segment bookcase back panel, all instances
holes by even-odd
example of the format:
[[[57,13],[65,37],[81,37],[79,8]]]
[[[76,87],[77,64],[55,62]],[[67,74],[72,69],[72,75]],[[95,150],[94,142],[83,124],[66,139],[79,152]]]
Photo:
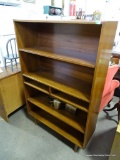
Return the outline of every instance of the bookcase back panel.
[[[22,69],[23,75],[24,73],[27,77],[27,74],[31,74],[32,78],[39,82],[39,81],[43,82],[43,84],[53,87],[58,88],[61,90],[66,90],[66,92],[74,96],[84,100],[88,102],[90,98],[90,96],[89,96],[91,92],[92,84],[93,77],[92,76],[94,72],[94,70],[90,68],[77,65],[75,65],[59,61],[54,60],[31,54],[25,53],[26,52],[21,52],[21,62],[24,66],[25,65]],[[60,86],[61,83],[64,86]],[[69,87],[65,89],[65,86]],[[27,60],[27,63],[24,62]],[[25,70],[23,69],[26,68]]]
[[[61,37],[62,38],[64,38],[63,41],[66,40],[66,39],[69,40],[68,42],[72,42],[72,40],[73,38],[76,42],[77,43],[78,38],[82,37],[89,40],[91,38],[93,40],[97,39],[100,35],[100,31],[101,27],[99,25],[97,30],[94,31],[94,34],[92,34],[92,31],[97,28],[95,27],[97,26],[90,24],[92,25],[88,25],[90,26],[84,24],[82,25],[77,25],[73,24],[69,26],[69,24],[55,24],[53,27],[53,24],[48,24],[50,25],[46,27],[46,24],[41,24],[43,25],[40,25],[41,30],[39,31],[40,35],[44,36],[42,37],[50,36],[47,38],[52,38],[51,35],[55,36],[53,37],[53,41],[55,37],[55,40],[58,40],[59,36],[62,41]],[[71,39],[68,39],[66,38],[69,38],[69,34],[71,37]],[[43,35],[42,33],[47,33]],[[49,42],[48,44],[51,42],[47,41]],[[60,42],[62,43],[63,42],[59,41]],[[75,45],[74,43],[73,45]],[[51,32],[52,31],[54,32]],[[45,39],[46,41],[46,38]],[[82,40],[81,41],[82,43]]]
[[[36,97],[39,93],[39,90],[35,89],[34,89],[31,87],[27,85],[24,85],[25,92],[26,94],[26,98],[32,97]]]
[[[74,24],[69,26],[68,28],[68,24],[57,24],[53,26],[53,24],[49,24],[49,29],[45,24],[41,24],[43,25],[40,25],[41,29],[38,35],[38,46],[45,47],[47,48],[42,48],[46,50],[46,49],[50,50],[51,54],[52,52],[54,53],[63,55],[68,56],[79,58],[86,60],[88,60],[88,55],[90,60],[95,62],[98,48],[101,26],[98,25],[96,28],[96,26],[91,24],[91,25],[88,26],[84,24],[85,25],[76,25]],[[92,34],[93,32],[94,30],[94,34]],[[53,32],[50,31],[52,30]]]
[[[21,62],[25,65],[27,66],[23,67],[27,69],[28,72],[29,71],[35,71],[44,70],[54,73],[54,76],[59,76],[63,75],[63,77],[69,78],[67,77],[75,78],[79,80],[82,80],[90,83],[91,84],[93,80],[94,69],[92,68],[82,66],[78,65],[70,64],[72,63],[67,63],[60,61],[52,59],[39,56],[31,54],[25,53],[26,52],[21,52],[22,56],[21,57]],[[62,77],[58,77],[61,78],[62,80]],[[27,62],[27,63],[24,62],[28,61]],[[26,71],[26,70],[24,71],[25,73]]]
[[[49,25],[46,23],[32,23],[28,22],[30,23],[23,23],[24,28],[23,30],[24,34],[22,35],[18,35],[20,36],[19,40],[19,44],[21,44],[22,45],[18,47],[40,47],[41,49],[42,50],[56,54],[58,54],[77,58],[91,61],[95,63],[98,49],[99,41],[101,30],[101,25],[91,24],[79,24],[81,25],[75,24],[67,24],[65,23],[61,24],[57,24],[49,23]],[[22,28],[22,24],[20,24],[20,27],[17,28],[18,32]],[[18,25],[19,26],[19,22]]]
[[[23,23],[15,22],[15,25],[18,27],[15,27],[17,41],[18,43],[18,48],[19,48],[23,47],[21,48],[27,47],[34,46],[36,45],[38,40],[37,35],[36,31],[35,33],[36,27],[36,26],[31,27],[33,28],[29,27],[29,23]],[[23,34],[20,34],[21,31]]]
[[[23,52],[20,51],[20,57],[21,67],[22,65],[21,69],[23,73],[26,72],[39,70],[41,67],[41,58],[40,57],[36,55],[30,54]]]
[[[49,70],[54,71],[55,74],[55,72],[58,73],[63,74],[63,73],[68,76],[82,80],[92,83],[93,78],[94,70],[93,68],[83,67],[85,66],[75,65],[70,63],[66,63],[64,62],[51,59],[47,58],[42,58],[41,64],[43,68]]]

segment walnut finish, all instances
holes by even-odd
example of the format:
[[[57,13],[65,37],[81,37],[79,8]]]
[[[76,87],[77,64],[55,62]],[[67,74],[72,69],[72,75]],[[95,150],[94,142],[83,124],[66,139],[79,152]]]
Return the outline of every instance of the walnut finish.
[[[99,107],[100,103],[110,58],[115,35],[117,26],[117,22],[104,22],[97,24],[93,21],[90,22],[86,21],[56,21],[14,20],[15,32],[19,50],[20,61],[24,84],[28,113],[36,119],[40,121],[67,139],[75,144],[75,150],[77,150],[77,147],[85,148],[89,141],[95,129],[98,115]],[[55,98],[64,103],[68,103],[76,108],[76,112],[75,114],[65,109],[66,108],[57,110],[52,107],[49,102],[49,97]]]

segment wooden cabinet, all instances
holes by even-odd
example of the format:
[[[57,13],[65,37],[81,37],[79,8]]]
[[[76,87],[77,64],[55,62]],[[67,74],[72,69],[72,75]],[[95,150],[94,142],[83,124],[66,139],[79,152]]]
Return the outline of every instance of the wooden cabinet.
[[[78,147],[85,148],[91,137],[95,129],[98,115],[101,98],[105,80],[112,48],[117,25],[117,22],[103,22],[100,24],[95,24],[95,22],[83,21],[50,21],[14,20],[15,31],[18,45],[21,67],[24,83],[24,87],[27,104],[28,113],[36,119],[43,123],[67,139],[75,144],[75,149]],[[49,99],[60,101],[63,105],[63,107],[59,109],[55,109],[51,104],[51,100]],[[75,110],[75,112],[71,112],[71,108],[65,107],[71,105]]]
[[[21,67],[16,67],[12,73],[11,69],[7,68],[8,69],[2,68],[3,72],[1,73],[0,74],[0,116],[5,120],[8,122],[8,116],[13,112],[20,107],[25,104],[25,98],[23,90],[23,82],[21,73],[20,68]]]

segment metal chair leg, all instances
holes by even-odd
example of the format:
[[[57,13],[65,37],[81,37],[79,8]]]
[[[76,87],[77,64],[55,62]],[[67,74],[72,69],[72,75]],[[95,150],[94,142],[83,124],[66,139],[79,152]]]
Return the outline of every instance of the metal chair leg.
[[[15,59],[16,67],[17,65],[17,60]]]
[[[107,111],[111,111],[115,109],[117,109],[118,113],[118,122],[119,124],[120,116],[120,100],[119,98],[119,102],[114,105],[115,106],[109,109],[104,109],[102,110],[106,112]]]
[[[4,57],[4,62],[5,68],[7,68],[6,63],[6,59]]]
[[[11,69],[13,73],[13,64],[11,59]]]
[[[117,106],[118,116],[118,124],[120,120],[120,99]]]
[[[118,103],[114,105],[115,106],[109,109],[103,109],[103,111],[111,111],[117,108]]]

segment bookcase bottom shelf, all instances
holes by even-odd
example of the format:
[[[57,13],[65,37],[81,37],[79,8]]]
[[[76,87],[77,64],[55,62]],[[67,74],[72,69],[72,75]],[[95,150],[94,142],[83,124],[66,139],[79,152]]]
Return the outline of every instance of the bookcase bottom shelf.
[[[32,104],[29,104],[29,109],[28,113],[37,120],[41,122],[50,128],[55,131],[62,136],[73,143],[74,145],[75,143],[75,149],[77,145],[79,147],[82,148],[83,148],[84,134],[80,132],[68,125],[56,118],[51,115],[38,107]]]

